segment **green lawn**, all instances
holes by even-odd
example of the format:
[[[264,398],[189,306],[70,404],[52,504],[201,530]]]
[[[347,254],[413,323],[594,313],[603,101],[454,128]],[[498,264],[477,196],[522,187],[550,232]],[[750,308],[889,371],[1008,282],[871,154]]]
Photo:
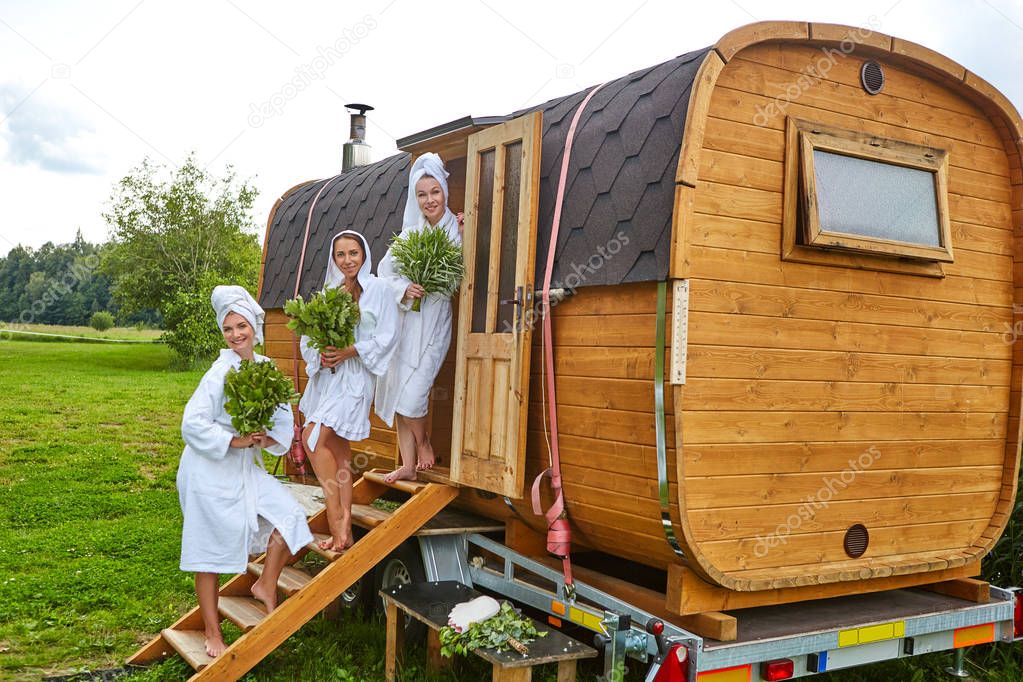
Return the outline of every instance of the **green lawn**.
[[[36,680],[45,675],[119,667],[136,648],[194,604],[191,576],[177,570],[181,519],[173,480],[181,448],[179,425],[181,412],[202,371],[170,372],[171,351],[161,345],[122,345],[0,341],[0,622],[0,679]],[[382,679],[383,627],[377,619],[336,621],[320,617],[312,621],[243,679],[250,680],[320,680],[341,682]],[[937,671],[951,659],[946,653],[813,678],[831,682],[937,679]],[[1021,680],[1018,646],[982,647],[971,655],[971,672],[981,680]],[[424,652],[412,652],[402,680],[486,679],[488,671],[477,658],[460,662],[458,675],[430,676],[423,671]],[[186,680],[191,671],[176,658],[131,678],[150,682]],[[1023,533],[1014,522],[1006,536],[1011,542],[1002,553],[1015,559],[1023,547]],[[534,679],[553,680],[554,669],[546,669]],[[580,679],[592,679],[594,667],[588,667]]]
[[[88,326],[32,324],[0,323],[0,339],[25,340],[46,340],[32,333],[85,337],[92,339],[145,341],[155,341],[163,334],[162,330],[156,329],[139,329],[132,327],[116,327],[100,332]],[[18,332],[34,332],[23,334]]]

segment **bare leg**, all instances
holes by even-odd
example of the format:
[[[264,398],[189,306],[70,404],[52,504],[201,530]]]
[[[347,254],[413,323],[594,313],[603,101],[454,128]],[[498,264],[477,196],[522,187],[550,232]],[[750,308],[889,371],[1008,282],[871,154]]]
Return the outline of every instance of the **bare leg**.
[[[332,433],[326,444],[332,455],[337,469],[335,481],[338,492],[340,507],[340,534],[334,533],[334,543],[331,549],[337,551],[350,548],[354,541],[351,526],[351,516],[353,485],[353,479],[354,475],[351,464],[352,455],[350,442]]]
[[[415,418],[405,417],[404,418],[414,438],[416,451],[416,469],[420,471],[430,469],[434,466],[435,460],[435,455],[428,435],[426,431],[427,427],[427,416]]]
[[[265,605],[268,614],[277,607],[277,582],[285,563],[291,554],[279,532],[275,528],[269,540],[262,574],[251,587],[251,594]]]
[[[200,572],[195,574],[195,588],[204,625],[206,654],[211,657],[216,657],[223,653],[227,647],[223,639],[218,611],[219,585],[218,574]]]
[[[416,476],[416,444],[415,437],[405,417],[396,413],[395,418],[398,443],[401,462],[401,466],[387,475],[384,480],[388,483],[392,483],[397,480],[414,480]]]
[[[308,456],[324,493],[327,518],[332,537],[329,541],[320,542],[320,548],[340,551],[345,548],[344,542],[351,537],[350,530],[346,535],[343,518],[344,512],[342,505],[340,477],[348,478],[348,505],[347,514],[350,521],[351,487],[350,473],[342,477],[334,454],[328,446],[329,439],[337,437],[331,429],[321,425],[319,439],[313,451]],[[306,425],[303,434],[303,440],[307,440],[313,425]]]

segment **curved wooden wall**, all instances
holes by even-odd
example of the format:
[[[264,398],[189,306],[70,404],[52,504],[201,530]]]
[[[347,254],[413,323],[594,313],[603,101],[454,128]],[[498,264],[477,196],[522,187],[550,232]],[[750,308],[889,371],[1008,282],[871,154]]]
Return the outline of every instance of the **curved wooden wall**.
[[[748,26],[726,35],[706,58],[691,103],[679,169],[672,277],[691,279],[687,385],[674,387],[675,427],[682,528],[693,567],[710,580],[734,590],[760,590],[939,570],[979,561],[1003,531],[1015,497],[1019,455],[1019,405],[1023,344],[1004,342],[1023,283],[1023,191],[1019,148],[1023,127],[1013,106],[989,85],[942,55],[899,39],[844,26],[777,22]],[[950,150],[949,199],[956,257],[943,279],[781,261],[780,256],[786,115]],[[859,65],[866,56],[881,62],[888,80],[880,96],[867,97],[859,85]],[[849,559],[841,547],[845,529],[863,522],[871,532],[870,546],[862,559]],[[802,78],[808,67],[851,37],[860,44],[811,81]],[[787,84],[799,82],[798,92],[777,116],[763,114]]]

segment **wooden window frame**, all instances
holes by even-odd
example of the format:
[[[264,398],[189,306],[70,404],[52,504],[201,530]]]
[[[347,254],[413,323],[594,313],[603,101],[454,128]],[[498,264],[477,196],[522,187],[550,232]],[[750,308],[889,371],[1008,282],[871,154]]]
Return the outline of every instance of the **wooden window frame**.
[[[881,137],[790,117],[786,129],[785,187],[782,251],[783,260],[847,266],[873,270],[900,272],[940,277],[944,275],[941,263],[954,262],[947,196],[948,151]],[[814,149],[928,171],[934,174],[940,246],[935,247],[901,241],[821,230],[813,155]]]

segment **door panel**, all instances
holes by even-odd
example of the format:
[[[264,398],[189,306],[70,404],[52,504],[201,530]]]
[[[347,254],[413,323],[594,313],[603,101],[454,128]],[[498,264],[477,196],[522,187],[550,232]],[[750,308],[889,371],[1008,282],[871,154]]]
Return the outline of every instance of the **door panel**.
[[[532,305],[539,175],[541,115],[538,111],[469,136],[463,249],[467,273],[459,299],[454,411],[450,479],[461,484],[515,498],[523,497],[530,348],[532,330],[526,310]]]

